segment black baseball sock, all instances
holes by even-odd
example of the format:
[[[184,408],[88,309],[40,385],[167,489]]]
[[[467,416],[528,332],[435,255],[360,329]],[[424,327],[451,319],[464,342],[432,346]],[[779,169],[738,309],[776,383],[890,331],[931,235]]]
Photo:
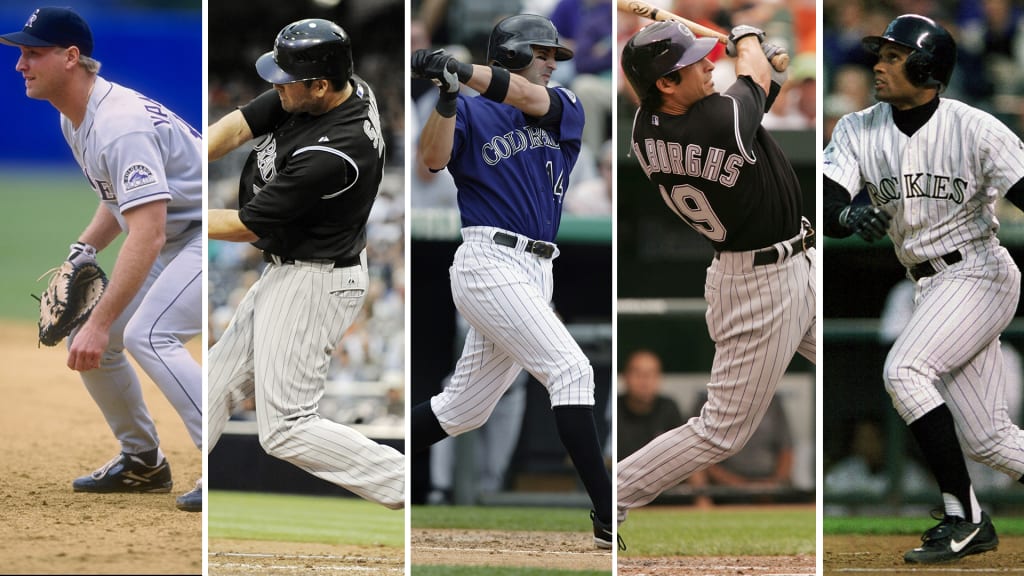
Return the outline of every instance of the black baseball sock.
[[[936,480],[941,492],[950,494],[959,500],[964,510],[964,517],[969,521],[973,521],[973,496],[970,477],[966,467],[965,459],[955,431],[954,421],[948,406],[942,404],[909,425],[910,430],[915,438],[928,466]]]
[[[436,416],[432,411],[429,400],[420,403],[413,408],[411,414],[411,428],[410,432],[412,453],[417,453],[425,451],[432,445],[448,436],[441,426]]]
[[[133,455],[137,457],[143,461],[146,465],[151,467],[155,466],[159,464],[158,458],[159,454],[159,447],[151,450],[138,453]]]
[[[588,406],[572,405],[574,406],[557,406],[553,409],[560,438],[574,464],[594,507],[596,516],[604,523],[611,524],[612,518],[612,495],[611,482],[603,460],[592,407]]]

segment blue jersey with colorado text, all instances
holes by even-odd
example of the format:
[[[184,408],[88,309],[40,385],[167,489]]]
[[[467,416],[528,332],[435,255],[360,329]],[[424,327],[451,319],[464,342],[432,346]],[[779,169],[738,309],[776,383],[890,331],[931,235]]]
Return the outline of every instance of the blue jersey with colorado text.
[[[564,192],[568,187],[568,178],[580,152],[584,112],[575,94],[564,87],[547,88],[553,102],[557,98],[561,103],[561,115],[536,118],[528,116],[515,107],[479,97],[459,96],[452,156],[448,168],[456,183],[462,226],[492,226],[520,234],[536,240],[554,241],[559,227]]]

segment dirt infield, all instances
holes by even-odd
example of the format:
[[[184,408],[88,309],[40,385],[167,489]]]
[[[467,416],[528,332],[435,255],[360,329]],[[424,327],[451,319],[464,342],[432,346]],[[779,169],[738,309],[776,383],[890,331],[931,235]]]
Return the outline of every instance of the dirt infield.
[[[6,397],[0,412],[0,462],[4,467],[0,483],[0,571],[7,573],[107,574],[114,573],[151,574],[199,574],[202,570],[202,515],[179,512],[174,506],[174,497],[192,488],[201,471],[201,454],[192,444],[178,416],[154,385],[144,378],[144,396],[160,433],[163,449],[171,465],[176,486],[170,494],[146,495],[101,495],[72,493],[71,480],[100,466],[116,454],[119,448],[104,420],[76,374],[65,367],[65,348],[36,348],[37,329],[32,323],[0,323],[0,365],[4,366],[1,386]],[[196,338],[193,355],[200,355]]]
[[[539,532],[497,531],[447,529],[413,529],[411,533],[411,561],[413,565],[437,565],[508,566],[573,570],[611,570],[612,556],[610,552],[597,550],[589,533],[569,532]]]
[[[869,573],[875,571],[889,575],[913,575],[947,573],[975,573],[994,572],[1010,574],[1024,574],[1024,538],[1001,536],[998,550],[968,557],[952,564],[922,566],[904,564],[903,553],[921,543],[917,537],[909,536],[825,536],[823,543],[824,550],[823,565],[825,574]]]
[[[208,576],[249,576],[256,574],[271,576],[282,574],[358,574],[362,576],[401,576],[404,572],[404,550],[400,548],[380,546],[375,547],[341,546],[323,544],[220,539],[212,539],[209,543]]]
[[[619,558],[617,575],[622,576],[683,576],[715,574],[722,575],[777,575],[781,574],[794,575],[815,575],[815,557],[811,555],[796,555],[794,556],[747,556],[725,557],[703,557],[699,556],[644,558]]]

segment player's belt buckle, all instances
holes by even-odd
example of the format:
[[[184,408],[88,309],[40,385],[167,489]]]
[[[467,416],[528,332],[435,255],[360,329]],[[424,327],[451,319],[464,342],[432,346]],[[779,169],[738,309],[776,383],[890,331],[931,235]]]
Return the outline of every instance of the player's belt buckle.
[[[805,224],[803,233],[801,235],[801,247],[804,252],[811,248],[815,246],[815,237],[814,239],[815,232],[813,228]]]
[[[536,255],[543,258],[550,258],[553,256],[555,249],[555,245],[553,244],[542,241],[533,240],[527,243],[526,252]]]

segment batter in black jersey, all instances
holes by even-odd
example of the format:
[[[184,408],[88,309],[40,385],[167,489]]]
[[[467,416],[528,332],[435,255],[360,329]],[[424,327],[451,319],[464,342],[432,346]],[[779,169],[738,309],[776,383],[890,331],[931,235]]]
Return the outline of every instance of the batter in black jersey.
[[[242,401],[255,396],[258,437],[266,452],[388,508],[401,508],[404,503],[404,456],[395,449],[373,442],[355,430],[323,418],[317,413],[333,351],[363,306],[368,284],[366,261],[366,223],[382,177],[385,152],[377,107],[371,87],[353,73],[350,41],[343,29],[327,20],[313,19],[288,24],[278,35],[274,48],[255,63],[259,75],[275,87],[209,127],[210,161],[258,136],[240,177],[239,210],[210,210],[208,235],[211,239],[250,242],[262,251],[269,264],[241,302],[229,327],[210,351],[208,451],[214,448],[230,415]]]
[[[743,251],[766,247],[797,235],[801,229],[801,192],[795,173],[777,143],[759,123],[767,107],[765,91],[750,76],[742,76],[723,94],[713,94],[698,101],[683,115],[642,108],[638,111],[634,123],[632,140],[633,152],[650,180],[655,184],[669,207],[688,224],[711,241],[718,251]]]
[[[642,102],[633,126],[633,151],[670,210],[714,244],[716,254],[708,269],[705,287],[707,329],[716,346],[706,402],[699,414],[684,425],[664,433],[619,463],[617,482],[619,523],[630,509],[644,505],[693,474],[740,451],[757,428],[793,355],[799,353],[813,362],[815,358],[815,253],[811,228],[801,217],[801,194],[793,169],[772,137],[759,124],[786,77],[772,71],[768,59],[783,51],[771,43],[762,43],[764,32],[749,26],[736,26],[730,35],[727,53],[736,56],[737,81],[722,94],[716,93],[711,75],[714,65],[706,58],[717,40],[697,37],[676,22],[659,22],[646,27],[629,40],[622,54],[624,72]]]

